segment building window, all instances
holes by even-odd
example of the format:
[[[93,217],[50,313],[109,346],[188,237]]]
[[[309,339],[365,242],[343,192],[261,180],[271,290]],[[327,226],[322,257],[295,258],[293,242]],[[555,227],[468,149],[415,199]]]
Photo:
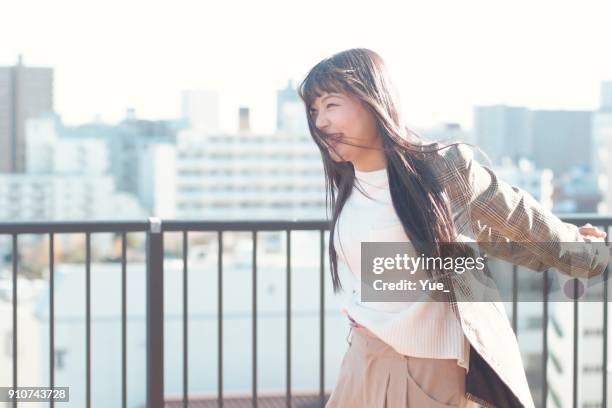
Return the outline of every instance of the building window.
[[[586,328],[588,329],[584,329],[583,334],[585,336],[602,336],[603,334],[603,328]]]
[[[538,329],[542,328],[542,317],[540,316],[529,316],[527,320],[527,329]]]
[[[602,365],[600,364],[593,364],[589,365],[584,365],[582,369],[583,373],[601,373],[602,371]]]

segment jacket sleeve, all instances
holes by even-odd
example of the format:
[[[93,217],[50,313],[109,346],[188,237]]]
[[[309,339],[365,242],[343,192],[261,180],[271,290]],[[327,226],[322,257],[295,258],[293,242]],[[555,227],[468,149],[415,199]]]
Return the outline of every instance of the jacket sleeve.
[[[542,270],[552,267],[565,274],[576,277],[589,277],[601,274],[608,264],[610,256],[610,250],[602,240],[581,235],[577,226],[562,221],[525,191],[499,179],[493,170],[478,163],[474,158],[472,149],[466,146],[455,146],[452,155],[459,174],[469,219],[477,240],[490,245],[495,244],[492,253],[511,262],[522,264],[536,270]]]
[[[550,268],[550,265],[544,263],[535,255],[522,244],[517,242],[513,242],[494,229],[477,221],[477,228],[474,228],[475,236],[480,248],[494,257],[514,264],[526,267],[534,271],[541,272]]]

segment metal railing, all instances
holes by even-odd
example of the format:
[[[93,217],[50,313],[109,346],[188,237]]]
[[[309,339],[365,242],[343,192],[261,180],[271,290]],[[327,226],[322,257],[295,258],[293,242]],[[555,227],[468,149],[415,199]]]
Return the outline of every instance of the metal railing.
[[[184,407],[189,403],[188,376],[188,261],[188,232],[216,232],[218,244],[218,308],[217,312],[218,332],[218,387],[217,391],[218,405],[223,406],[223,237],[224,231],[251,232],[253,245],[252,292],[252,387],[253,405],[257,406],[257,258],[258,231],[285,231],[287,239],[286,260],[287,285],[286,290],[286,404],[290,406],[291,398],[291,231],[319,231],[320,249],[320,309],[319,398],[322,405],[325,399],[324,378],[325,351],[324,344],[325,329],[324,324],[324,235],[329,223],[322,221],[226,221],[220,222],[176,221],[163,221],[153,218],[148,221],[131,222],[34,222],[0,223],[0,235],[7,234],[12,236],[12,307],[13,311],[12,364],[13,387],[17,387],[18,352],[17,347],[18,318],[17,311],[18,295],[17,291],[18,253],[18,236],[24,234],[49,234],[49,348],[54,351],[54,234],[79,233],[85,234],[85,309],[86,346],[85,359],[85,392],[86,408],[91,406],[91,235],[95,233],[121,233],[121,321],[122,407],[127,407],[126,361],[126,233],[146,232],[146,395],[147,407],[156,408],[164,406],[164,317],[163,290],[164,232],[182,232],[183,252],[183,396]],[[54,387],[54,353],[50,352],[49,358],[50,376],[50,387]]]
[[[54,234],[77,233],[85,234],[85,330],[86,408],[91,406],[91,235],[98,233],[116,233],[121,235],[121,337],[122,408],[127,406],[126,319],[126,237],[128,233],[141,232],[146,234],[146,400],[148,408],[160,408],[164,406],[164,306],[163,302],[164,254],[164,232],[182,232],[183,282],[183,314],[182,318],[183,338],[183,406],[187,407],[189,400],[188,377],[188,249],[188,233],[193,232],[216,232],[218,248],[217,266],[218,292],[217,317],[218,330],[217,391],[218,406],[222,408],[224,399],[223,378],[223,232],[252,232],[252,405],[257,408],[257,328],[257,255],[258,231],[286,231],[286,385],[285,396],[286,406],[290,408],[292,398],[291,375],[291,231],[319,231],[320,251],[319,272],[320,276],[319,293],[319,399],[322,407],[325,401],[324,382],[325,351],[324,342],[325,337],[324,262],[324,239],[330,225],[325,221],[162,221],[152,218],[147,221],[121,222],[22,222],[0,223],[0,235],[12,236],[12,318],[13,322],[12,343],[12,367],[13,387],[17,387],[18,352],[17,348],[18,316],[17,311],[18,239],[21,234],[43,234],[49,236],[49,386],[53,388],[55,367],[54,352]],[[542,406],[547,407],[548,313],[548,284],[543,284],[542,368],[543,378]],[[607,407],[607,353],[608,329],[607,268],[604,277],[603,320],[603,335],[602,406]],[[573,366],[573,407],[577,407],[578,349],[578,301],[574,299]],[[576,225],[587,223],[601,227],[610,234],[612,218],[595,215],[573,215],[561,218]],[[517,265],[513,269],[512,304],[512,326],[517,335],[518,308]],[[548,271],[544,271],[544,280],[548,282]]]

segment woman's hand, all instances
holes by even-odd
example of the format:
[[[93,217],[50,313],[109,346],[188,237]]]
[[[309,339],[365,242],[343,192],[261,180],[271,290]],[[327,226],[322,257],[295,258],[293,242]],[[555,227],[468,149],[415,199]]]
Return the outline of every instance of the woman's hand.
[[[583,226],[579,228],[579,232],[584,236],[592,236],[598,238],[604,238],[607,236],[606,232],[605,232],[601,230],[596,227],[594,227],[589,223],[588,223]]]

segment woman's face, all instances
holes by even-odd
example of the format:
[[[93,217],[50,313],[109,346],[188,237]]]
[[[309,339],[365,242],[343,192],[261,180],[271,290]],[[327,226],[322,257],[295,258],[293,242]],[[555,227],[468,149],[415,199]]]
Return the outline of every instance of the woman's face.
[[[362,162],[377,151],[372,149],[380,148],[381,140],[378,134],[374,116],[357,97],[342,93],[324,93],[315,99],[309,109],[313,122],[326,139],[331,159],[337,162],[349,161],[353,163]]]

